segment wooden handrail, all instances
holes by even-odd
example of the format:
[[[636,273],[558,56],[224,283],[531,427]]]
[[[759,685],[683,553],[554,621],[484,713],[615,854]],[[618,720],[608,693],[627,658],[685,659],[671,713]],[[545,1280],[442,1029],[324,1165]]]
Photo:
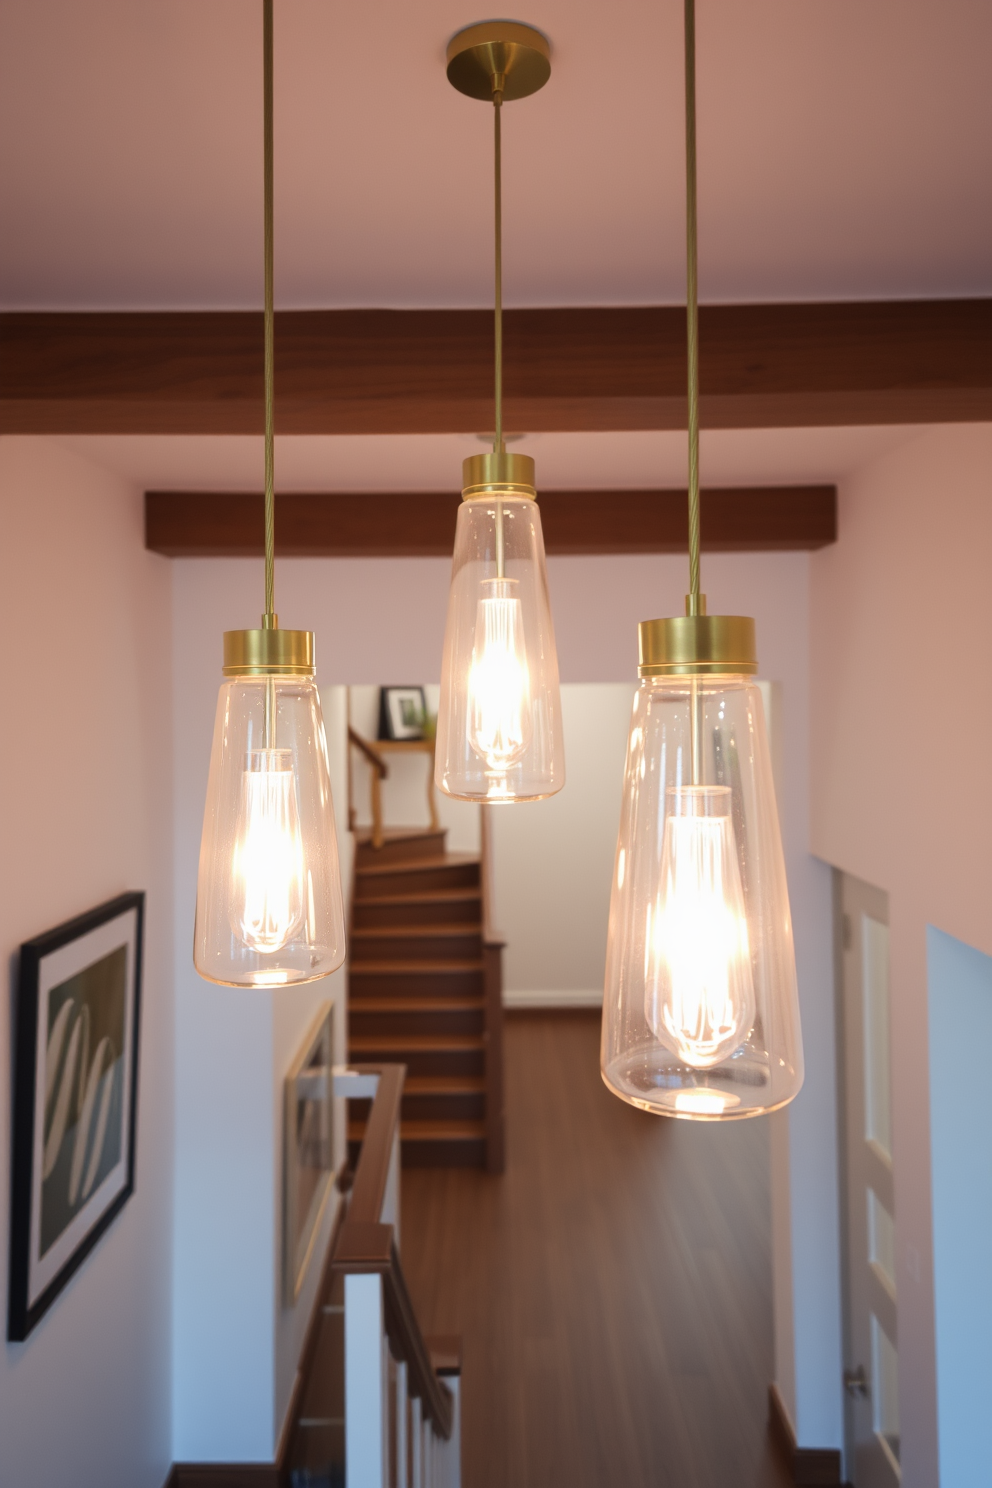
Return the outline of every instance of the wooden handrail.
[[[335,1270],[344,1274],[380,1274],[383,1280],[384,1322],[392,1356],[408,1365],[408,1391],[421,1399],[424,1415],[432,1421],[436,1433],[447,1440],[452,1434],[454,1404],[451,1393],[435,1371],[407,1289],[396,1246],[394,1225],[381,1223],[399,1118],[406,1067],[398,1064],[364,1065],[348,1066],[358,1074],[375,1074],[379,1081],[367,1123],[352,1188],[347,1217],[338,1234],[332,1261]]]
[[[368,1065],[358,1064],[348,1066],[358,1074],[378,1076],[378,1084],[366,1125],[351,1192],[348,1220],[354,1223],[379,1223],[389,1178],[394,1136],[399,1120],[406,1066],[401,1064]]]
[[[375,770],[380,780],[388,777],[388,767],[385,760],[372,744],[349,725],[348,730],[349,743],[359,750]]]

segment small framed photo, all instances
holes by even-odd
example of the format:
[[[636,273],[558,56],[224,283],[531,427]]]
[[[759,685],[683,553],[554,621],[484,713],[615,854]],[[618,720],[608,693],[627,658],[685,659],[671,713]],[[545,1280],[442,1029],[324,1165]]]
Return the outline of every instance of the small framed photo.
[[[390,740],[423,739],[427,713],[424,686],[390,686],[380,689],[380,702],[379,739]]]
[[[333,1003],[325,1003],[286,1077],[285,1094],[284,1214],[284,1289],[286,1305],[294,1304],[309,1266],[324,1209],[334,1188],[333,1097]]]
[[[117,1216],[134,1189],[136,1116],[144,893],[127,893],[21,946],[16,1009],[8,1340],[25,1339]]]

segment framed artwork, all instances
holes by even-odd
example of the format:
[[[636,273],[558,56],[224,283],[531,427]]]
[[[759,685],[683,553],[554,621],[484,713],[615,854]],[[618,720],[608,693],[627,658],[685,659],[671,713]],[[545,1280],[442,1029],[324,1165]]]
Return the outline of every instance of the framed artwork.
[[[25,1339],[117,1216],[134,1189],[136,1110],[144,893],[127,893],[21,946],[16,1007],[8,1340]]]
[[[420,686],[389,686],[380,689],[380,701],[379,738],[386,740],[423,739],[427,712],[424,688]]]
[[[333,1002],[324,1004],[287,1076],[285,1090],[284,1219],[284,1291],[287,1305],[292,1305],[298,1295],[311,1258],[321,1219],[335,1182],[333,1128]]]

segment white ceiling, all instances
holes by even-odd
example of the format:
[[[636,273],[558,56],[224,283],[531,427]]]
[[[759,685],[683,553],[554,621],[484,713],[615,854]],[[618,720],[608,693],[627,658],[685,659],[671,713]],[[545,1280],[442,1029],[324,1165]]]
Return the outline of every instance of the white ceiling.
[[[704,301],[957,295],[992,292],[992,2],[977,0],[698,0],[700,267]],[[0,0],[0,306],[33,308],[246,306],[261,299],[261,6],[258,0]],[[297,306],[490,304],[490,111],[453,92],[443,76],[443,48],[452,31],[483,16],[471,0],[276,0],[277,302]],[[553,46],[553,77],[543,93],[506,109],[506,300],[512,304],[673,302],[684,294],[682,0],[535,0],[521,16],[545,30]]]
[[[276,446],[277,489],[292,491],[457,491],[461,486],[461,459],[482,447],[461,435],[355,436],[279,437]],[[887,428],[702,431],[701,470],[704,485],[834,483],[915,435],[916,429]],[[262,487],[263,449],[261,438],[198,436],[79,436],[61,438],[58,443],[112,470],[142,489],[192,489],[256,491]],[[540,489],[685,488],[687,455],[684,432],[533,434],[514,446],[535,456]]]

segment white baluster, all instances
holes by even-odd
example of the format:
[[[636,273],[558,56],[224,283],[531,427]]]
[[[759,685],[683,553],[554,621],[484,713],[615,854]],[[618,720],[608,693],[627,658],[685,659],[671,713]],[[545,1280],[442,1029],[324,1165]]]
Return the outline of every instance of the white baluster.
[[[413,1397],[411,1401],[411,1421],[410,1432],[411,1454],[411,1488],[424,1488],[421,1417],[421,1401],[419,1397]]]
[[[386,1488],[388,1470],[388,1414],[387,1403],[388,1373],[384,1324],[382,1278],[378,1275],[350,1274],[345,1277],[345,1379],[346,1479],[349,1488]]]
[[[405,1362],[399,1362],[396,1366],[396,1405],[395,1409],[396,1421],[396,1481],[399,1488],[409,1488],[408,1479],[408,1406],[407,1383],[407,1366]]]

